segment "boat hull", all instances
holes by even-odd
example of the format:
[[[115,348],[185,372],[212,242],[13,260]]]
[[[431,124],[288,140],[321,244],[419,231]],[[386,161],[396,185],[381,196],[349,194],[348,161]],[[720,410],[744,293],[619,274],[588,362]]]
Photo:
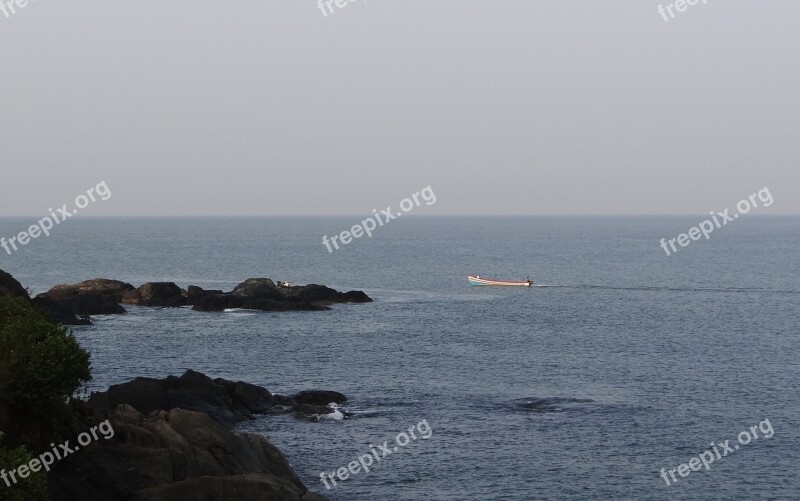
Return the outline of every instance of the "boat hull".
[[[471,285],[476,286],[506,286],[529,287],[533,284],[529,281],[515,281],[480,278],[476,276],[468,276],[468,279]]]

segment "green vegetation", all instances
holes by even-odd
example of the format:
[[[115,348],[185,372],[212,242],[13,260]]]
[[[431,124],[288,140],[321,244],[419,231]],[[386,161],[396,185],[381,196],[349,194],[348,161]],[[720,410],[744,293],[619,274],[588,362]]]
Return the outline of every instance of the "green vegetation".
[[[9,487],[4,480],[0,480],[0,500],[5,501],[41,501],[49,499],[46,476],[44,472],[33,473],[25,479],[16,478],[18,482],[14,484],[7,472],[13,471],[20,466],[24,464],[28,464],[33,457],[29,455],[25,448],[21,446],[12,450],[6,449],[0,446],[0,472],[6,472],[6,478],[12,485]],[[0,432],[0,444],[3,439],[3,434]]]
[[[13,470],[31,459],[27,451],[42,451],[48,449],[49,443],[74,434],[76,415],[68,405],[68,400],[83,384],[91,379],[89,354],[79,346],[76,339],[64,328],[50,322],[24,299],[5,295],[0,298],[0,429],[5,435],[0,446],[0,469]],[[10,488],[0,481],[0,500],[26,501],[47,499],[45,474],[39,473]]]

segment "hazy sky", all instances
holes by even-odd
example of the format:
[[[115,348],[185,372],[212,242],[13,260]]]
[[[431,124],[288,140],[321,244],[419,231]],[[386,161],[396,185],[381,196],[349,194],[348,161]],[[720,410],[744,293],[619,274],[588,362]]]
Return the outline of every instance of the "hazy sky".
[[[392,204],[430,184],[438,203],[414,210],[418,214],[703,214],[728,207],[767,185],[776,202],[758,213],[800,213],[800,126],[800,3],[796,0],[713,0],[693,6],[666,23],[657,11],[659,0],[358,0],[324,17],[314,0],[165,1],[99,0],[70,1],[36,0],[7,18],[0,12],[0,216],[42,215],[105,180],[113,196],[84,210],[87,215],[180,215],[363,214]]]

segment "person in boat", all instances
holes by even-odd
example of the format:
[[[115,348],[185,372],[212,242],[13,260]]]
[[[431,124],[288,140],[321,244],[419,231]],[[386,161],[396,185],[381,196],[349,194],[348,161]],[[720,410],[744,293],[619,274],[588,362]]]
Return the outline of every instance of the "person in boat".
[[[531,276],[527,276],[526,278],[526,282],[530,284],[534,283],[533,282],[530,277]]]

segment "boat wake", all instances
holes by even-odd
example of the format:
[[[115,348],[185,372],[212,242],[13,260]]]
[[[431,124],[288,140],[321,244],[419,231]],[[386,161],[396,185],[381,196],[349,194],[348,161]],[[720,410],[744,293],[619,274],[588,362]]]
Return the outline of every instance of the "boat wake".
[[[772,289],[760,287],[731,287],[727,288],[711,287],[678,287],[656,286],[616,286],[583,284],[573,285],[539,284],[534,284],[530,287],[547,288],[563,288],[581,290],[607,290],[630,291],[671,292],[700,292],[723,293],[759,293],[782,294],[800,294],[800,291],[794,290],[786,290]]]

